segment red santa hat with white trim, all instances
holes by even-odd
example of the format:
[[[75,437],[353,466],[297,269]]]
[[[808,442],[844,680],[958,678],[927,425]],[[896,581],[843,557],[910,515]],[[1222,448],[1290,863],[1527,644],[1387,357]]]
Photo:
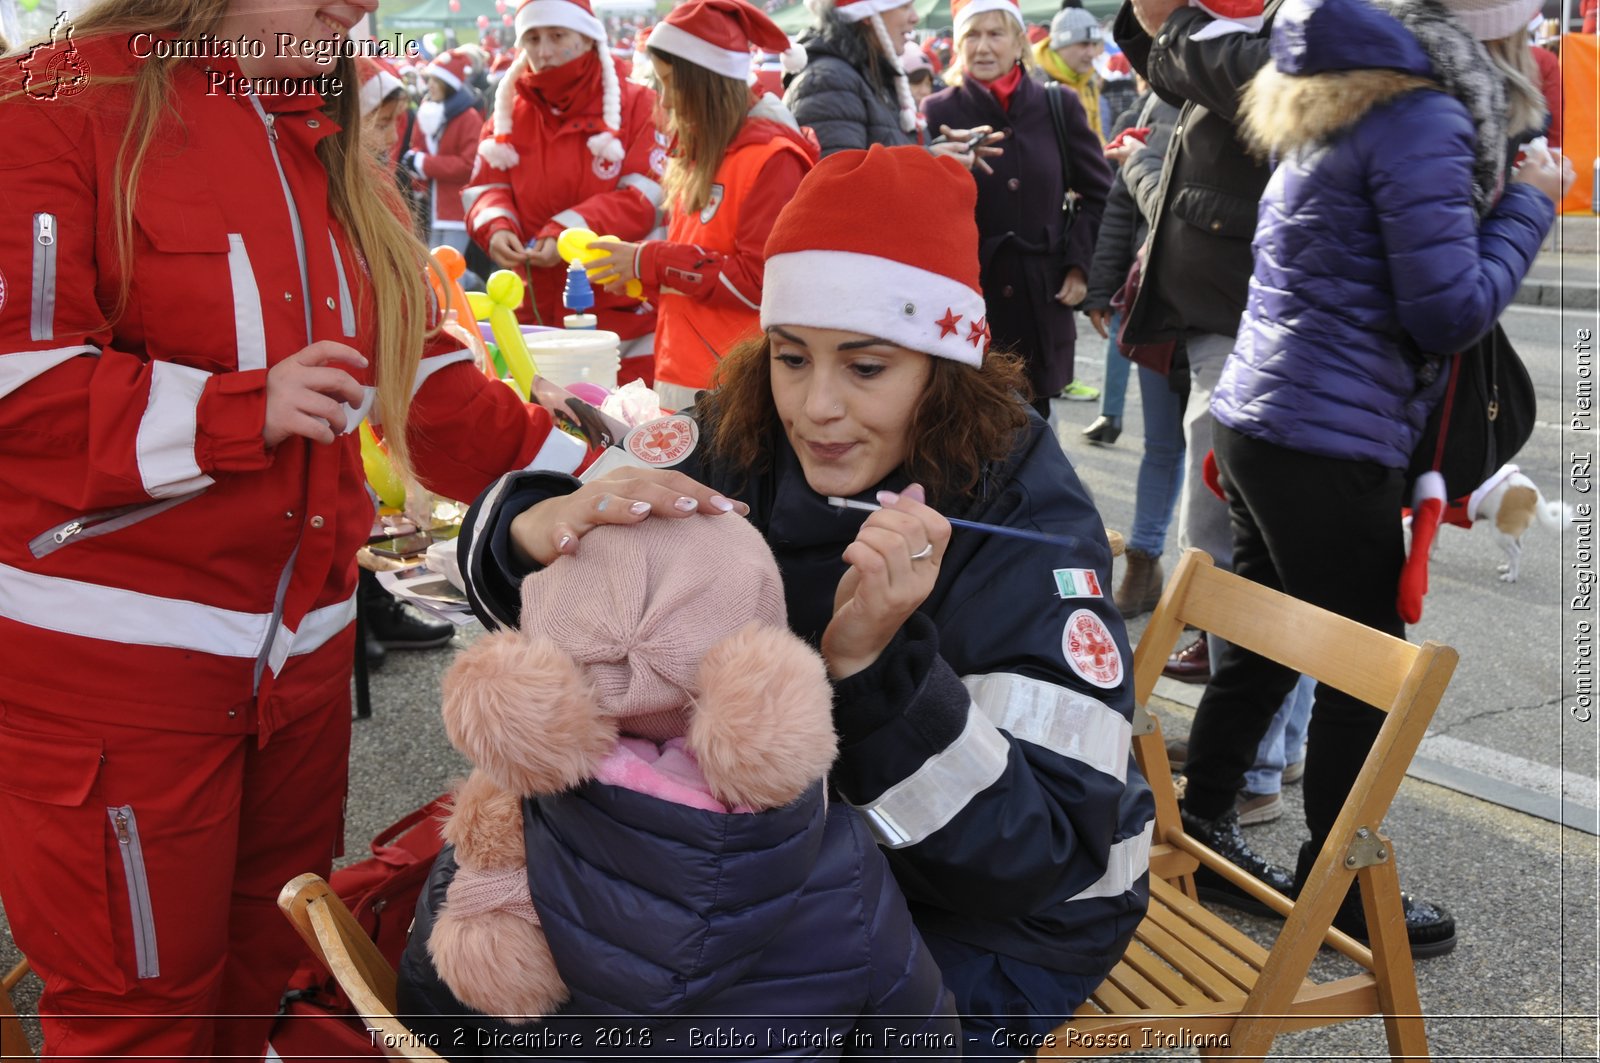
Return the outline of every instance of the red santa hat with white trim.
[[[906,0],[805,0],[807,7],[819,16],[830,10],[846,22],[858,22],[870,20],[885,57],[894,69],[900,124],[903,131],[909,133],[917,129],[918,108],[910,92],[909,81],[900,62],[900,57],[903,45],[891,41],[886,27],[879,15],[883,12],[905,6]]]
[[[393,67],[381,58],[358,56],[355,62],[360,85],[359,94],[360,113],[364,117],[372,113],[394,92],[404,92],[404,83]]]
[[[424,69],[424,76],[438,79],[454,90],[460,90],[466,83],[472,72],[471,57],[461,50],[451,50],[440,54]]]
[[[791,325],[844,330],[872,336],[908,349],[978,367],[988,346],[989,332],[979,273],[975,181],[957,161],[911,146],[887,148],[877,144],[865,151],[847,150],[826,157],[802,180],[793,198],[779,213],[765,247],[766,256],[760,317],[762,329]]]
[[[526,50],[520,47],[521,38],[531,29],[551,27],[568,29],[596,42],[602,81],[602,118],[606,129],[588,139],[587,146],[596,158],[620,163],[626,150],[616,134],[621,126],[620,86],[603,23],[596,17],[588,0],[523,0],[516,10],[513,20],[517,58],[496,89],[493,119],[493,137],[480,142],[479,153],[492,167],[507,171],[521,160],[510,142],[515,83],[529,64]]]
[[[1014,0],[956,0],[950,5],[953,24],[952,36],[959,40],[967,24],[978,15],[993,11],[1003,12],[1011,17],[1019,28],[1026,30],[1026,25],[1019,6]]]
[[[689,0],[668,14],[650,36],[648,47],[685,60],[717,74],[743,82],[750,81],[752,70],[751,46],[782,55],[785,69],[795,72],[804,67],[806,53],[803,48],[792,44],[786,34],[766,15],[744,0]]]

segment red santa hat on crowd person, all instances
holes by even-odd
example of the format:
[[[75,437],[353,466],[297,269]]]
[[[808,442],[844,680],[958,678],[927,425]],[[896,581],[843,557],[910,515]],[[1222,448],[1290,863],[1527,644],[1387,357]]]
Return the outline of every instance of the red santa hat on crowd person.
[[[359,109],[363,117],[372,114],[392,93],[404,91],[404,82],[389,64],[380,59],[360,55],[356,59],[357,74],[359,81]]]
[[[520,47],[521,39],[530,29],[552,27],[568,29],[596,42],[602,78],[602,119],[607,129],[587,139],[587,146],[596,158],[617,162],[623,160],[625,149],[615,132],[621,128],[621,90],[604,25],[595,15],[588,0],[523,0],[516,10],[513,21],[516,59],[496,90],[493,117],[493,137],[480,143],[479,153],[492,167],[509,171],[521,158],[510,143],[515,83],[529,63],[526,50]]]
[[[900,124],[903,131],[909,133],[917,129],[918,108],[910,92],[909,82],[900,62],[901,45],[891,41],[886,27],[879,15],[883,12],[905,6],[906,0],[805,0],[807,7],[819,16],[831,9],[845,22],[858,22],[870,20],[884,54],[894,69]]]
[[[751,47],[780,55],[785,69],[795,73],[804,67],[806,55],[804,49],[791,44],[787,35],[766,15],[744,0],[690,0],[674,9],[656,26],[648,45],[657,51],[680,58],[718,74],[742,82],[750,82],[753,69]]]
[[[1216,20],[1213,24],[1202,28],[1191,35],[1191,39],[1197,40],[1212,39],[1232,33],[1258,33],[1264,24],[1264,0],[1189,0],[1189,6],[1199,9]]]
[[[953,36],[959,40],[966,26],[979,15],[993,11],[1003,12],[1012,18],[1019,29],[1026,31],[1027,27],[1018,4],[1012,0],[954,0],[951,5],[951,13],[953,21]]]
[[[466,52],[459,50],[451,50],[440,54],[424,69],[424,76],[438,79],[454,90],[459,90],[465,86],[472,70],[471,58]]]
[[[825,158],[802,180],[793,198],[781,209],[767,242],[760,320],[763,329],[788,325],[845,330],[879,338],[900,346],[975,367],[981,365],[990,337],[979,274],[975,183],[960,163],[913,146],[887,148],[876,144],[866,151],[846,150]],[[942,219],[930,227],[927,218]]]

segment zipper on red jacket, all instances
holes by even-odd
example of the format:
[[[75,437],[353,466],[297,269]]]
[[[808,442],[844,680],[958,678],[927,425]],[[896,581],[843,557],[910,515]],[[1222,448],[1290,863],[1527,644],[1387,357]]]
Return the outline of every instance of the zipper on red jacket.
[[[42,212],[34,214],[34,238],[30,335],[36,341],[53,339],[53,321],[56,298],[57,217],[50,213]]]
[[[296,203],[277,148],[278,137],[275,127],[276,116],[265,111],[256,97],[252,94],[248,100],[263,122],[289,214],[300,273],[307,345],[313,343],[313,326],[307,253],[303,230]],[[275,590],[273,608],[264,641],[254,665],[252,693],[259,693],[263,674],[272,656],[275,642],[283,636],[281,623],[285,600],[292,578],[299,547],[298,541],[282,570]]]
[[[34,537],[28,544],[30,552],[36,559],[41,559],[58,550],[73,543],[123,529],[198,497],[206,489],[202,489],[152,503],[135,503],[82,515],[57,525]]]

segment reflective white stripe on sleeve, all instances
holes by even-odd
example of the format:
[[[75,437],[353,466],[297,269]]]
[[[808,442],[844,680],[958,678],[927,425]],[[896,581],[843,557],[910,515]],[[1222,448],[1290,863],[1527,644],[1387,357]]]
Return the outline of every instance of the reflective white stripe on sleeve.
[[[153,362],[149,397],[136,437],[136,459],[143,487],[154,498],[172,497],[210,485],[214,479],[202,473],[195,458],[198,404],[210,373],[168,362]]]
[[[960,736],[950,745],[927,760],[916,772],[891,787],[870,803],[854,806],[865,816],[880,844],[893,850],[919,843],[951,821],[977,795],[999,779],[1007,766],[1010,744],[982,713],[969,708],[967,722]]]
[[[1131,739],[1131,722],[1099,700],[1058,685],[1012,673],[995,673],[962,677],[975,702],[989,720],[1018,739],[1038,745],[1125,782]]]
[[[484,558],[490,554],[488,533],[492,517],[507,486],[514,474],[506,474],[497,480],[477,508],[477,515],[472,527],[470,552],[462,567],[470,581],[473,576],[481,577]],[[502,628],[513,628],[517,627],[516,618],[501,615],[490,600],[474,595],[475,600]]]
[[[723,286],[744,304],[744,305],[753,310],[759,311],[760,307],[759,302],[753,302],[745,295],[737,289],[725,274],[719,274],[719,280]]]
[[[589,229],[589,225],[582,215],[573,210],[569,209],[556,213],[550,221],[561,225],[565,228]]]
[[[87,344],[69,347],[11,353],[0,356],[0,398],[4,397],[57,366],[82,355],[99,355],[98,349]]]
[[[588,450],[587,444],[562,430],[552,427],[536,455],[523,471],[545,471],[569,474],[575,474]]]
[[[659,183],[640,174],[627,174],[619,178],[617,188],[635,188],[654,206],[659,207],[663,200],[663,189]]]
[[[1064,903],[1090,899],[1119,896],[1133,888],[1137,880],[1149,869],[1149,853],[1153,836],[1153,820],[1147,823],[1142,833],[1113,844],[1108,855],[1107,869],[1100,879],[1082,891],[1067,899]]]
[[[241,235],[229,233],[228,265],[232,291],[236,337],[238,369],[244,371],[267,368],[264,323],[258,287],[253,269]]]
[[[303,617],[298,629],[290,629],[280,621],[267,663],[274,674],[278,673],[289,657],[307,654],[320,647],[339,634],[355,620],[357,609],[356,596],[343,602],[313,610]]]
[[[428,379],[443,368],[463,361],[470,362],[474,359],[471,351],[463,349],[422,359],[419,363],[411,388],[411,395],[413,399]]]
[[[127,644],[179,649],[227,657],[255,659],[264,643],[274,614],[245,612],[41,574],[0,564],[0,614],[17,622],[60,633]],[[355,599],[311,611],[291,638],[276,640],[291,648],[283,657],[313,652],[344,629],[355,615]]]
[[[515,225],[519,225],[519,219],[515,212],[505,208],[488,208],[478,213],[474,218],[472,222],[474,230],[480,230],[490,222],[498,218],[504,218],[510,220]]]
[[[487,192],[494,189],[509,189],[511,185],[504,183],[497,183],[464,187],[461,192],[463,211],[469,211],[478,199]]]

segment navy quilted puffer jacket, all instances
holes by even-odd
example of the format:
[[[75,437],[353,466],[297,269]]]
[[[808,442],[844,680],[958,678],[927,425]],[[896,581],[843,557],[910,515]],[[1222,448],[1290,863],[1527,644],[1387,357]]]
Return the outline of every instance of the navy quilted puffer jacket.
[[[754,814],[723,815],[679,805],[594,781],[567,793],[523,802],[530,890],[548,943],[572,998],[562,1011],[539,1024],[512,1026],[472,1011],[455,1000],[432,966],[426,944],[455,867],[452,849],[442,854],[422,895],[399,973],[399,1010],[410,1028],[452,1059],[518,1057],[570,1060],[664,1056],[733,1059],[960,1056],[961,1040],[952,1000],[883,857],[858,813],[841,801],[825,802],[820,782],[790,806]]]
[[[1553,221],[1553,204],[1532,187],[1512,184],[1480,223],[1472,206],[1475,127],[1461,101],[1422,83],[1435,81],[1429,58],[1415,38],[1395,19],[1359,0],[1326,0],[1280,11],[1273,40],[1277,66],[1298,71],[1279,85],[1311,77],[1327,94],[1320,105],[1347,108],[1349,122],[1330,135],[1290,151],[1280,162],[1261,201],[1247,305],[1237,339],[1211,403],[1216,420],[1246,435],[1301,452],[1404,468],[1444,384],[1439,357],[1461,350],[1488,331],[1507,307]],[[1266,88],[1253,103],[1281,127],[1305,114]]]

